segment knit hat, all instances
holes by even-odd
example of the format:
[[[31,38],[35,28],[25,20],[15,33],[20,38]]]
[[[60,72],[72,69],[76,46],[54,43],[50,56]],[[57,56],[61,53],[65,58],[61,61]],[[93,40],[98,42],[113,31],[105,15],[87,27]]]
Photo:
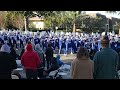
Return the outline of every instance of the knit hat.
[[[6,44],[4,44],[3,46],[2,44],[1,51],[5,52],[10,53],[10,47]]]

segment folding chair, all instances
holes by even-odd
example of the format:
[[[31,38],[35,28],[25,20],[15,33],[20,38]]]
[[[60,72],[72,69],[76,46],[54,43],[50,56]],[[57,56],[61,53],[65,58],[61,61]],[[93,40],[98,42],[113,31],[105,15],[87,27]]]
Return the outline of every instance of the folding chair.
[[[52,71],[49,73],[49,77],[53,78],[51,79],[56,79],[57,73],[60,71],[58,70],[53,70],[55,71]]]
[[[20,77],[18,75],[14,74],[10,76],[12,77],[10,78],[15,79],[20,79]]]

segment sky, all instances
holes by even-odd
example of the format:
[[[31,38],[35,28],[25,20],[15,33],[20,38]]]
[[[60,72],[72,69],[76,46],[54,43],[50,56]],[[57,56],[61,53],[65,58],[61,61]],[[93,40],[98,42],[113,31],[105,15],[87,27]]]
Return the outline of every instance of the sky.
[[[107,16],[105,17],[109,16],[107,17],[112,17],[119,18],[120,20],[120,15],[116,14],[108,13],[105,11],[84,11],[87,13],[85,14],[90,13],[99,13],[105,15]]]

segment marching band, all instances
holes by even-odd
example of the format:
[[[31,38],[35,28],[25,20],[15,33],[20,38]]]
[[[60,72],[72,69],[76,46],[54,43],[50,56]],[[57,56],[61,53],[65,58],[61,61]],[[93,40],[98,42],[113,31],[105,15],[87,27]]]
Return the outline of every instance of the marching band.
[[[24,48],[27,42],[30,41],[35,45],[37,44],[41,44],[40,45],[43,49],[44,51],[47,47],[47,44],[50,43],[54,51],[55,51],[57,47],[58,51],[58,52],[60,55],[62,50],[64,51],[64,55],[67,55],[69,50],[71,54],[76,53],[77,53],[78,48],[82,46],[86,47],[90,52],[91,49],[96,51],[100,51],[102,47],[101,46],[100,40],[101,36],[105,34],[105,32],[104,32],[101,34],[97,32],[98,33],[93,33],[93,32],[89,34],[85,33],[77,33],[79,32],[74,33],[66,32],[68,33],[60,32],[62,33],[56,32],[55,33],[51,31],[49,33],[45,32],[40,32],[42,33],[38,32],[40,31],[34,32],[27,31],[23,32],[19,30],[1,30],[0,33],[0,44],[7,43],[9,44],[7,45],[13,45],[17,48],[16,49]],[[110,45],[112,49],[117,50],[115,49],[120,48],[120,36],[114,33],[114,30],[111,34],[111,32],[107,33],[109,37],[110,41]]]

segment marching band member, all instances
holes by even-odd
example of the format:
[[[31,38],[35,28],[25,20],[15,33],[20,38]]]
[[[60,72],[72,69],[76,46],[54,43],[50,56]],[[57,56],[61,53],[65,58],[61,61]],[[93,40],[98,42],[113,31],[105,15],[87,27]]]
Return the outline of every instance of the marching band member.
[[[62,45],[62,37],[60,37],[59,40],[59,55],[61,53]]]

